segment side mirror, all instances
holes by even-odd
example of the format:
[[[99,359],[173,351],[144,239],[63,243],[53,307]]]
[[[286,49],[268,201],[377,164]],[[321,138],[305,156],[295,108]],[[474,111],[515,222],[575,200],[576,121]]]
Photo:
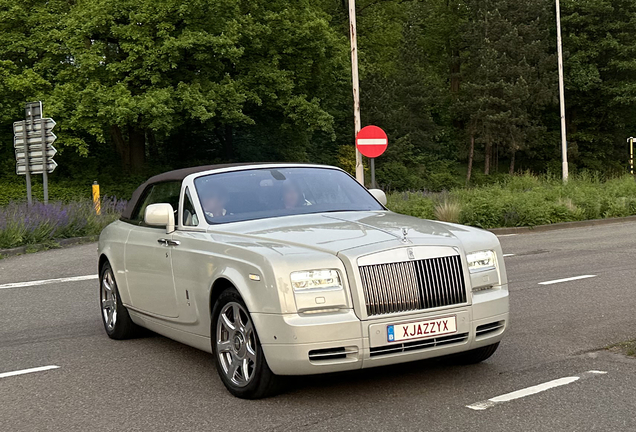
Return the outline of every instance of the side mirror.
[[[174,211],[171,205],[166,203],[159,203],[157,204],[152,204],[147,206],[145,210],[144,219],[145,224],[152,226],[166,227],[166,233],[172,233],[175,229]]]
[[[388,205],[387,204],[387,199],[386,195],[382,190],[378,189],[369,189],[369,191],[375,198],[377,200],[384,206]]]

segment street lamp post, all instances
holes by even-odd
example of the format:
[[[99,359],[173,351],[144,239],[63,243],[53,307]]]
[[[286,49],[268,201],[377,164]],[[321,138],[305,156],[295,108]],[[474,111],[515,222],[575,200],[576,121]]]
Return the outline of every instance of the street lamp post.
[[[352,75],[354,110],[354,117],[355,135],[356,137],[361,128],[360,111],[359,83],[358,70],[357,38],[355,0],[349,0],[350,37],[351,47]],[[356,160],[355,164],[356,172],[356,180],[364,186],[364,174],[361,154],[356,147]]]
[[[560,3],[560,1],[556,0],[556,13],[557,35],[558,68],[559,80],[560,119],[561,121],[561,140],[562,162],[562,178],[565,183],[568,179],[567,141],[567,136],[565,114],[564,87],[563,57],[562,48]]]

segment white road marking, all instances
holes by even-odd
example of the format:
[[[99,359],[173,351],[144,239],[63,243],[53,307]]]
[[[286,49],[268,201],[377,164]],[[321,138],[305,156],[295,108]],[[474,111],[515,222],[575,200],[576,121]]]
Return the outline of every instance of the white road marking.
[[[508,257],[515,256],[515,254],[503,254],[503,257]]]
[[[514,234],[509,234],[497,235],[497,237],[502,237],[515,236],[518,234],[512,233]]]
[[[467,408],[475,410],[485,410],[498,404],[533,395],[554,388],[570,384],[581,379],[601,374],[606,374],[607,372],[603,371],[591,370],[576,376],[571,376],[553,380],[548,382],[533,386],[495,397],[466,406]]]
[[[559,283],[576,280],[589,278],[596,277],[596,275],[580,275],[582,276],[577,276],[566,278],[548,281],[537,283],[540,285],[549,285]]]
[[[33,368],[14,371],[2,373],[0,373],[0,378],[4,378],[19,375],[43,371],[60,368],[56,365],[47,365],[49,366],[45,366]]]
[[[90,275],[60,278],[40,280],[12,283],[4,284],[0,285],[0,289],[7,289],[27,287],[59,283],[79,281],[90,280],[98,279],[98,275]]]
[[[357,141],[358,145],[386,145],[388,141],[386,140],[388,139],[366,139],[362,138],[364,139],[358,139]]]

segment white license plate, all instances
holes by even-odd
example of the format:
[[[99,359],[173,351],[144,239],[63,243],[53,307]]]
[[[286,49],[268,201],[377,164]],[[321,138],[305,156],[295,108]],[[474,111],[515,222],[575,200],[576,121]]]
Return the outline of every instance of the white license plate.
[[[388,342],[394,342],[428,338],[455,333],[457,332],[456,321],[456,316],[448,316],[441,318],[390,325],[387,326],[387,334]]]

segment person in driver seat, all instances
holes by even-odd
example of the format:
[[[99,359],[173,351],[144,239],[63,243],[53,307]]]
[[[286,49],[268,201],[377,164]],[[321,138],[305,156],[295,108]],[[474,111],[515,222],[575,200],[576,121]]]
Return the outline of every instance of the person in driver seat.
[[[227,192],[220,185],[215,187],[207,187],[201,194],[201,202],[205,215],[210,218],[225,216],[227,213],[225,206],[227,202]]]
[[[290,209],[303,206],[307,206],[312,205],[311,202],[306,199],[300,188],[298,184],[287,179],[283,184],[283,190],[282,199],[283,205],[285,209]]]

